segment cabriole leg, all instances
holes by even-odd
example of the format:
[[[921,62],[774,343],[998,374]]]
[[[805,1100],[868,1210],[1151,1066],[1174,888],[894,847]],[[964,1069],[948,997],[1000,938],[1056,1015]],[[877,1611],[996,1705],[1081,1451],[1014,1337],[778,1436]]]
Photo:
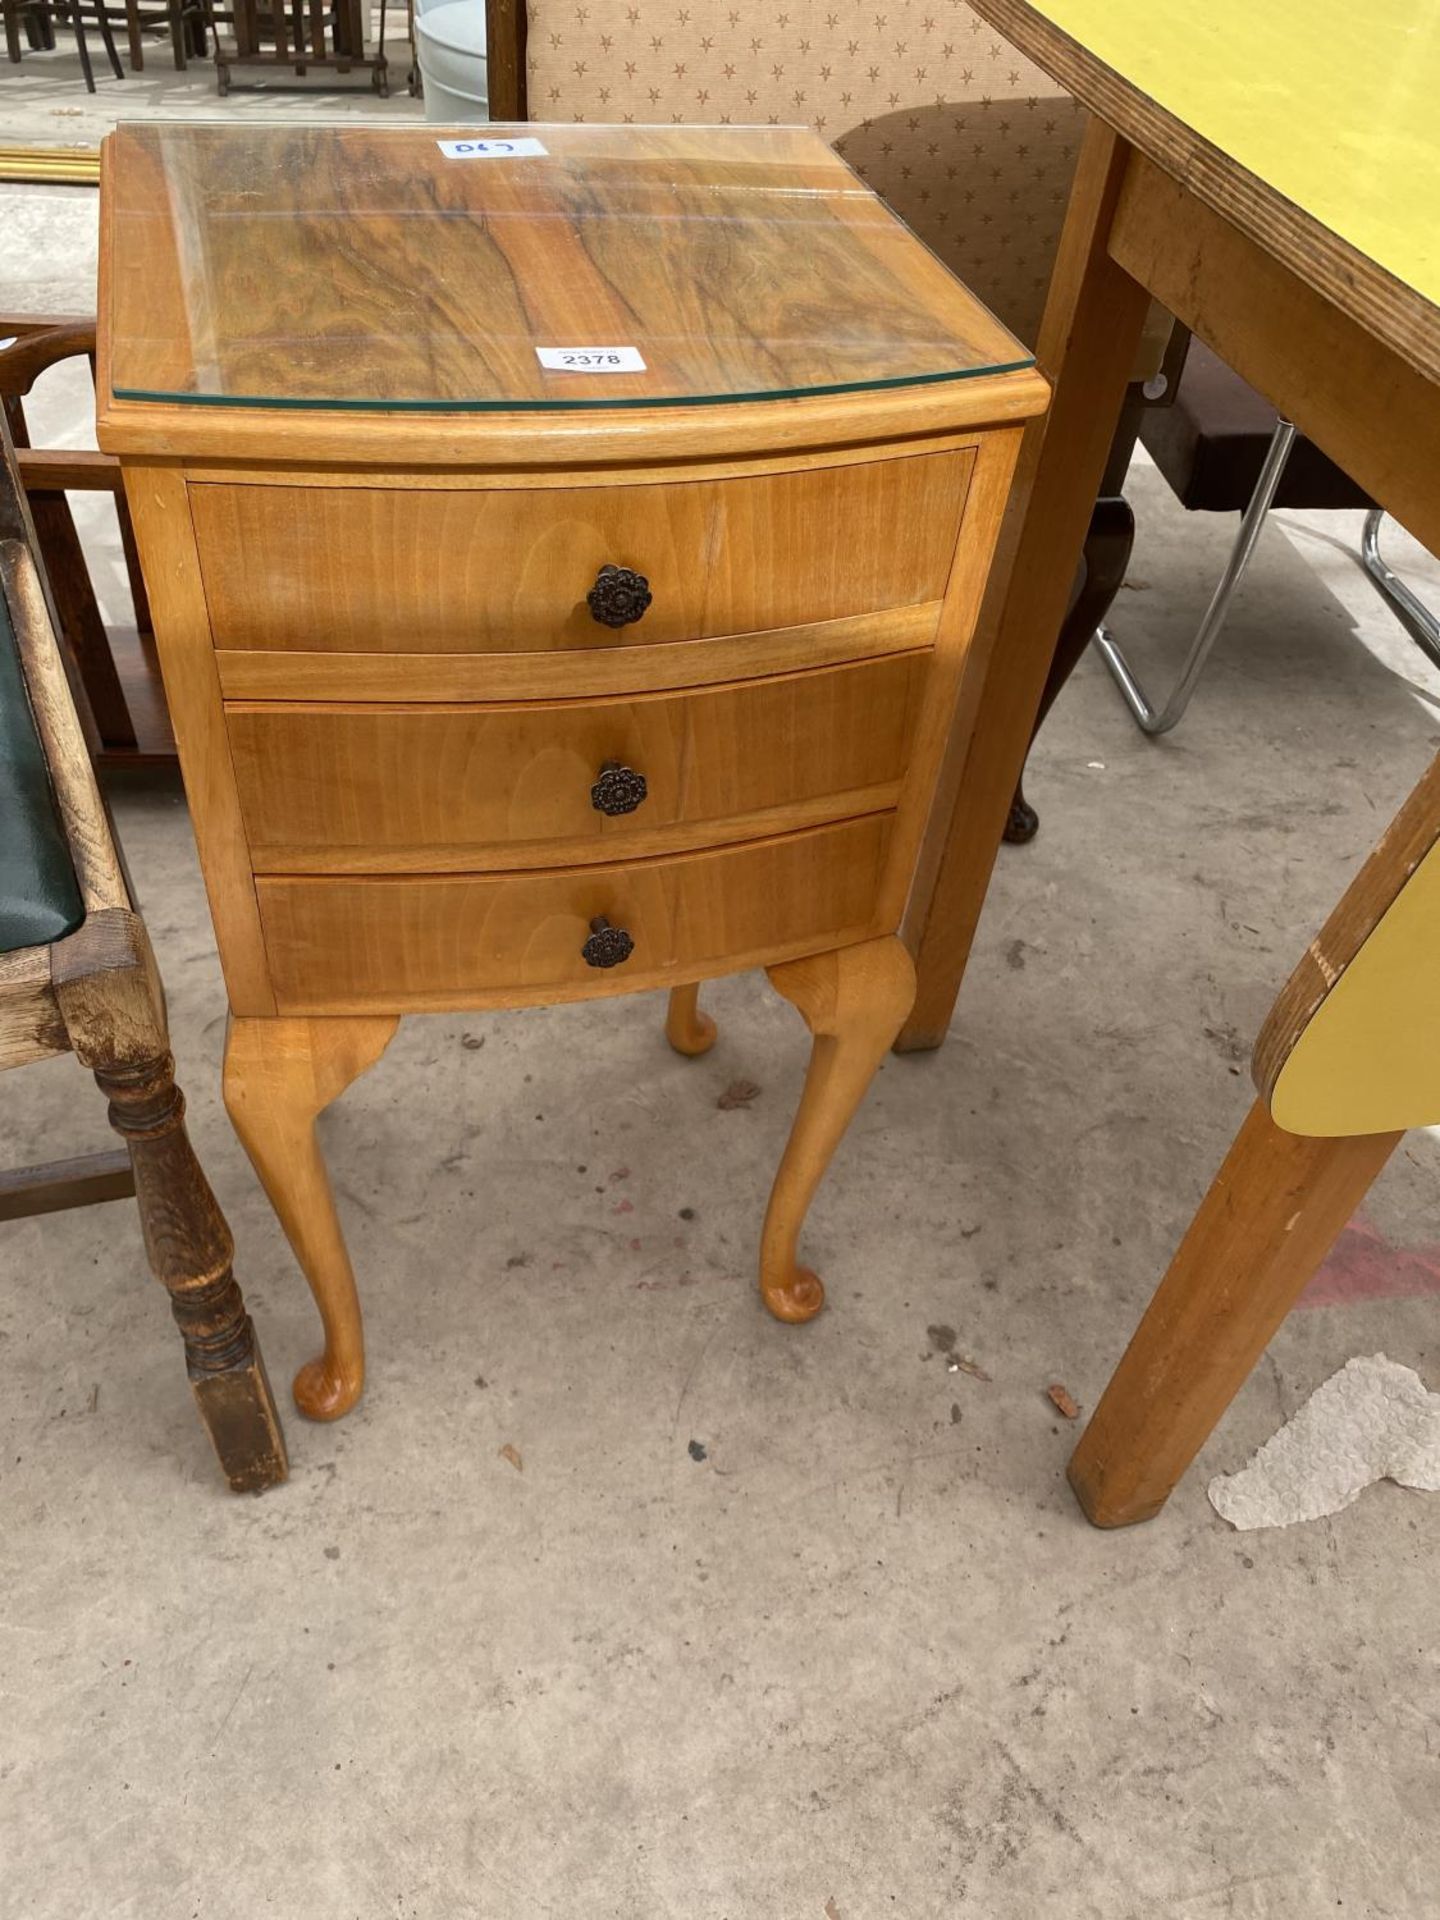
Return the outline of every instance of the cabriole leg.
[[[762,1233],[760,1287],[767,1308],[781,1320],[797,1324],[813,1318],[824,1303],[824,1288],[817,1274],[796,1262],[798,1239],[811,1200],[876,1071],[912,1006],[916,977],[908,950],[897,937],[891,936],[768,968],[768,977],[777,991],[799,1009],[815,1039],[800,1104],[773,1188]]]
[[[301,1412],[316,1420],[338,1419],[357,1402],[364,1384],[363,1328],[353,1273],[315,1129],[316,1117],[383,1054],[398,1025],[397,1018],[290,1018],[232,1017],[227,1034],[223,1090],[229,1116],[262,1182],[315,1298],[324,1330],[324,1352],[298,1370],[292,1390]]]
[[[671,989],[668,999],[665,1032],[668,1043],[678,1053],[692,1057],[704,1054],[713,1046],[716,1038],[716,1026],[714,1020],[700,1009],[698,1003],[699,985],[696,983]]]

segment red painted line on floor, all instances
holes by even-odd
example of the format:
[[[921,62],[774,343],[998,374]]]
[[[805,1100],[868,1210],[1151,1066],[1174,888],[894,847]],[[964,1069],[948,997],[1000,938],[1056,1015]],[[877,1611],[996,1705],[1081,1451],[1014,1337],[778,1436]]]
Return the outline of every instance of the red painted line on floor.
[[[1332,1251],[1297,1303],[1302,1309],[1440,1294],[1440,1245],[1397,1247],[1361,1213],[1342,1232]]]

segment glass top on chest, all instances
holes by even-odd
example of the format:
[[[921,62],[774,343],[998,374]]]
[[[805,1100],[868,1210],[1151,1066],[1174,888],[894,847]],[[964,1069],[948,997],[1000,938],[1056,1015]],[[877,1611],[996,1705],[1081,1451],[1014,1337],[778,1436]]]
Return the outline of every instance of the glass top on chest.
[[[1032,357],[815,134],[794,128],[538,126],[447,128],[123,124],[105,145],[111,391],[117,399],[214,405],[444,412],[637,408],[770,400],[962,379],[1031,365]]]

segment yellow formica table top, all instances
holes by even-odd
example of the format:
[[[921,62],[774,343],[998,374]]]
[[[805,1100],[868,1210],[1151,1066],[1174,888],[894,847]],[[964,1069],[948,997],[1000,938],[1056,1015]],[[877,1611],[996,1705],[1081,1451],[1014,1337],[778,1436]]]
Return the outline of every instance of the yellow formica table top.
[[[1366,318],[1414,364],[1432,375],[1440,368],[1440,4],[1431,0],[1145,0],[972,0],[978,11],[1109,124],[1358,318]]]
[[[1273,1119],[1287,1132],[1328,1137],[1403,1130],[1440,1123],[1440,1002],[1433,990],[1436,954],[1440,951],[1440,849],[1432,848],[1315,1011],[1277,1076],[1270,1098]]]

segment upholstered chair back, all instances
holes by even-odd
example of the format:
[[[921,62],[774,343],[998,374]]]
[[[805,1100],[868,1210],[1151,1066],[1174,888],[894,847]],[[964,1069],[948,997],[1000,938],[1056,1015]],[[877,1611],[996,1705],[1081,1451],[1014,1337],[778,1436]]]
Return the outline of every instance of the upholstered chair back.
[[[1049,77],[1013,49],[962,0],[876,0],[864,7],[838,0],[528,0],[527,109],[531,120],[808,124],[815,128],[1025,342],[1034,343],[1080,137],[1082,113]]]

